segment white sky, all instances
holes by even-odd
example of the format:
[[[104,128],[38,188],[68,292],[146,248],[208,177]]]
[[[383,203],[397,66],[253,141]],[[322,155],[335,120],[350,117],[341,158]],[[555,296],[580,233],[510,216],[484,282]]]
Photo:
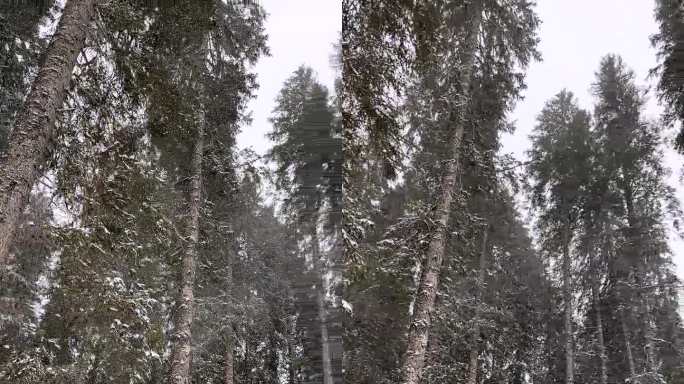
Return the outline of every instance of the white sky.
[[[583,108],[591,110],[593,105],[590,88],[601,57],[608,53],[620,54],[628,66],[636,72],[638,84],[651,87],[655,81],[647,78],[648,71],[656,65],[655,50],[650,47],[649,37],[658,30],[653,17],[654,0],[538,0],[537,11],[542,21],[539,47],[544,61],[532,64],[527,73],[528,88],[525,92],[525,99],[519,103],[511,117],[517,121],[517,132],[504,138],[504,152],[513,152],[521,161],[529,145],[528,137],[535,123],[535,119],[545,102],[563,88],[567,88],[575,94]],[[320,81],[332,90],[336,74],[330,65],[330,56],[333,52],[332,44],[337,41],[341,27],[341,2],[337,0],[262,0],[262,4],[268,14],[266,28],[271,55],[260,60],[256,68],[260,88],[249,106],[255,121],[238,136],[239,148],[252,147],[257,153],[264,154],[271,144],[264,136],[271,128],[267,120],[274,106],[274,101],[285,80],[301,64],[309,65],[318,73]],[[684,200],[684,188],[678,180],[684,159],[670,150],[666,157],[667,165],[674,171],[670,183],[677,187],[679,200]],[[672,239],[671,243],[679,277],[684,280],[684,242]],[[646,112],[646,118],[657,118],[661,113],[654,96],[650,98]]]
[[[257,93],[257,97],[250,102],[249,109],[252,113],[253,123],[242,131],[238,138],[239,148],[252,147],[258,154],[264,154],[271,145],[265,134],[272,129],[268,120],[275,105],[275,99],[287,78],[302,64],[309,66],[318,74],[319,81],[333,91],[335,72],[331,67],[330,57],[334,53],[333,44],[338,40],[341,29],[341,2],[337,0],[261,0],[261,4],[267,13],[266,28],[271,56],[261,58],[256,67],[260,87]]]
[[[574,93],[583,108],[593,112],[593,100],[590,91],[601,57],[609,53],[620,54],[628,66],[635,71],[637,83],[643,86],[653,86],[656,79],[647,79],[648,71],[656,65],[655,50],[650,46],[649,37],[658,31],[653,15],[654,0],[538,0],[537,12],[542,22],[539,35],[541,39],[539,47],[544,61],[532,64],[527,73],[528,89],[524,92],[525,100],[519,103],[512,116],[516,123],[517,130],[514,135],[505,135],[503,152],[514,152],[519,159],[525,159],[524,153],[529,147],[528,137],[545,102],[565,87]],[[669,150],[664,161],[673,170],[670,185],[677,187],[679,200],[684,200],[684,188],[678,179],[684,164],[684,158]],[[679,277],[684,281],[684,242],[670,238]],[[645,113],[647,118],[658,118],[661,110],[652,91]]]

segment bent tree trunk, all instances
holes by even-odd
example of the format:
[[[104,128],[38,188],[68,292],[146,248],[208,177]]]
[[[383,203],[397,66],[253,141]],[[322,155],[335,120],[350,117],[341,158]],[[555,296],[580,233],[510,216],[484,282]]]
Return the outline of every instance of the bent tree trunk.
[[[446,167],[445,174],[441,183],[441,191],[437,201],[437,207],[434,218],[438,226],[430,242],[426,257],[425,266],[417,290],[414,307],[414,311],[409,330],[407,345],[402,372],[402,384],[419,384],[424,366],[426,350],[431,322],[431,315],[434,308],[447,237],[448,222],[453,195],[460,169],[459,157],[464,128],[465,108],[461,108],[460,116],[456,124],[450,144],[452,153]],[[461,87],[464,91],[463,99],[467,103],[469,99],[468,91],[472,75],[477,37],[477,31],[479,30],[482,10],[481,1],[475,1],[469,6],[472,10],[468,15],[470,20],[463,54],[465,59],[460,81]]]
[[[9,246],[13,238],[18,219],[27,204],[31,189],[40,176],[48,159],[54,139],[54,125],[57,109],[62,105],[77,58],[85,43],[87,29],[95,16],[95,0],[68,0],[54,36],[46,52],[44,61],[33,83],[32,88],[17,116],[16,123],[9,136],[7,153],[0,157],[0,265],[8,263]]]
[[[482,306],[481,302],[482,298],[482,292],[484,289],[484,282],[486,262],[488,231],[488,227],[485,227],[485,230],[483,234],[483,240],[479,263],[479,268],[477,280],[477,293],[473,332],[472,333],[472,337],[474,344],[471,348],[470,353],[469,365],[468,384],[477,384],[477,374],[479,350],[478,345],[480,334],[480,329],[479,325]]]
[[[188,237],[182,260],[179,296],[176,303],[176,310],[174,322],[173,343],[170,359],[170,375],[169,384],[190,384],[190,362],[192,350],[192,342],[191,329],[194,316],[194,293],[193,288],[195,280],[195,262],[198,251],[199,223],[201,200],[202,171],[204,134],[204,120],[198,126],[197,139],[192,158],[192,170],[193,174],[190,189]]]
[[[321,333],[322,362],[323,378],[323,384],[333,384],[333,377],[331,361],[330,348],[327,321],[327,314],[325,298],[326,290],[324,273],[325,274],[324,264],[320,254],[319,240],[317,234],[317,229],[315,226],[312,233],[312,239],[313,261],[317,266],[320,282],[320,286],[317,290],[317,299],[318,311]]]

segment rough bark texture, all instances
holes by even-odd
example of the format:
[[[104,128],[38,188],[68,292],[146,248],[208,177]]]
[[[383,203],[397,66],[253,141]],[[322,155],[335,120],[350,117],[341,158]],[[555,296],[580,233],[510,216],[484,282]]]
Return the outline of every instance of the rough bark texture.
[[[607,376],[607,355],[605,345],[604,336],[603,325],[600,307],[599,290],[597,279],[595,279],[593,289],[592,287],[593,300],[595,308],[596,316],[597,340],[598,344],[601,367],[600,376],[600,384],[607,384],[608,377]]]
[[[483,234],[483,240],[479,263],[479,268],[477,280],[477,299],[474,320],[474,325],[472,335],[473,340],[475,344],[471,348],[470,353],[468,379],[467,384],[477,384],[477,374],[479,350],[478,344],[480,335],[480,329],[479,325],[482,307],[481,309],[482,292],[484,289],[484,282],[486,263],[488,232],[488,228],[486,228]]]
[[[566,367],[566,384],[574,384],[574,353],[573,346],[572,323],[572,316],[573,312],[572,299],[571,274],[569,249],[570,237],[569,224],[564,231],[563,238],[563,256],[562,265],[563,283],[564,309],[565,312],[564,317],[565,343]]]
[[[459,158],[464,129],[464,120],[465,112],[461,111],[459,120],[456,124],[451,141],[452,155],[447,164],[444,176],[441,183],[441,191],[438,197],[434,220],[438,226],[430,242],[426,257],[426,261],[416,295],[413,314],[410,326],[404,363],[402,369],[402,384],[419,384],[425,361],[425,355],[431,322],[431,317],[434,307],[445,248],[450,210],[457,179],[460,172],[460,163]],[[464,65],[461,75],[461,87],[464,91],[463,100],[469,101],[468,91],[472,75],[477,34],[480,26],[482,7],[480,1],[474,1],[470,6],[473,11],[468,15],[470,20],[468,35],[464,50]]]
[[[68,0],[54,36],[46,52],[44,62],[33,83],[32,88],[23,106],[17,116],[15,125],[10,135],[6,154],[0,157],[0,264],[9,263],[9,247],[12,240],[18,219],[28,202],[30,191],[40,176],[49,157],[55,134],[54,125],[57,109],[62,105],[77,58],[84,45],[88,29],[95,16],[95,0]]]
[[[312,234],[312,240],[313,258],[318,267],[318,272],[320,279],[320,287],[318,287],[317,298],[318,312],[320,324],[321,334],[322,360],[323,378],[323,384],[333,384],[333,376],[327,322],[327,313],[325,297],[326,291],[325,280],[324,276],[325,272],[324,264],[320,254],[319,240],[317,234],[317,229],[314,227]]]
[[[200,207],[201,203],[202,168],[203,156],[204,132],[203,121],[198,126],[197,139],[192,158],[192,166],[193,174],[190,193],[188,237],[182,260],[179,298],[177,299],[174,323],[173,344],[170,359],[170,373],[169,384],[190,384],[190,364],[192,349],[192,336],[191,331],[194,314],[194,299],[195,265],[198,249]]]
[[[297,376],[296,369],[294,364],[295,354],[294,341],[290,338],[288,338],[287,352],[290,360],[288,364],[288,384],[297,384],[297,379],[296,381]]]
[[[234,364],[233,347],[232,338],[228,343],[225,353],[224,360],[224,384],[234,384]]]
[[[655,379],[658,375],[658,367],[654,342],[656,335],[654,328],[649,300],[648,293],[644,293],[644,297],[642,299],[642,303],[645,320],[645,345],[646,359],[650,375]]]

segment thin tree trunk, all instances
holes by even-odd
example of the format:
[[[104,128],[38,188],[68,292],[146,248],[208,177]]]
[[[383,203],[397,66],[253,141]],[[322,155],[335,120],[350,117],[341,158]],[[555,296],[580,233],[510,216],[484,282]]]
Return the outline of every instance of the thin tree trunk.
[[[327,315],[325,297],[326,292],[325,279],[324,275],[325,273],[323,260],[321,259],[319,243],[316,226],[314,228],[312,234],[312,239],[313,261],[317,266],[320,282],[320,286],[317,291],[317,298],[321,335],[322,358],[323,372],[323,384],[333,384],[333,378],[331,361],[329,340],[326,315]]]
[[[630,377],[630,381],[636,378],[636,368],[632,352],[632,349],[629,332],[626,322],[626,318],[629,312],[626,301],[627,294],[628,292],[625,292],[623,300],[625,301],[621,312],[621,325],[625,342],[626,356],[628,363]],[[633,232],[636,229],[636,220],[634,216],[634,210],[632,198],[632,190],[628,187],[624,187],[624,198],[627,209],[628,223]],[[628,283],[632,281],[633,271],[630,271],[627,278]],[[630,239],[633,243],[635,238]],[[633,233],[630,236],[634,237]],[[626,291],[626,289],[622,290]]]
[[[322,292],[319,292],[319,312],[321,332],[322,352],[323,374],[323,384],[333,384],[333,379],[329,343],[326,315],[326,308],[324,296]]]
[[[651,309],[650,307],[648,293],[644,291],[644,296],[646,296],[642,298],[642,304],[644,313],[645,323],[645,335],[646,343],[645,347],[647,364],[651,375],[657,376],[658,372],[654,342],[656,336],[654,330],[652,326],[652,322]]]
[[[192,158],[192,177],[190,195],[190,221],[188,229],[189,233],[185,250],[182,260],[181,280],[180,282],[181,288],[176,305],[176,311],[174,325],[173,345],[170,358],[170,384],[190,384],[190,364],[192,349],[192,340],[191,331],[194,314],[194,293],[193,288],[195,280],[195,261],[197,257],[199,232],[199,223],[201,200],[202,171],[204,136],[204,123],[203,118],[198,125],[197,138]]]
[[[563,284],[563,292],[565,304],[564,328],[566,338],[565,343],[566,365],[566,384],[574,384],[574,352],[573,348],[572,319],[573,310],[572,301],[571,276],[569,247],[570,237],[568,225],[565,229],[563,235],[563,258],[562,262]]]
[[[470,384],[476,384],[477,380],[477,374],[479,350],[478,343],[480,336],[480,327],[479,325],[481,313],[481,303],[482,293],[484,289],[484,282],[486,263],[487,250],[488,232],[488,226],[486,226],[483,234],[482,247],[479,262],[479,268],[477,280],[476,305],[472,336],[474,344],[471,348],[470,353],[468,378],[467,383]]]
[[[651,324],[651,317],[648,292],[643,292],[640,296],[642,309],[644,320],[644,327],[646,359],[646,366],[652,376],[657,374],[657,366],[655,354],[655,349],[653,343],[655,336]],[[632,244],[635,244],[641,240],[641,235],[640,224],[637,219],[634,207],[634,203],[633,192],[629,186],[625,190],[625,197],[628,217],[628,221],[632,235]],[[637,287],[646,282],[646,273],[643,266],[641,253],[637,246],[635,258],[637,271],[635,281]]]
[[[434,307],[445,249],[450,210],[457,179],[460,172],[460,152],[464,129],[465,107],[461,107],[459,120],[456,124],[450,144],[452,153],[447,163],[445,173],[441,183],[441,191],[437,201],[437,207],[434,218],[438,226],[429,244],[423,273],[417,290],[412,319],[410,325],[401,382],[405,384],[419,384],[425,361],[425,355],[431,322],[431,317]],[[464,91],[463,98],[468,104],[469,98],[468,92],[472,75],[477,38],[477,32],[480,26],[482,7],[481,1],[476,0],[470,6],[473,11],[468,14],[470,21],[468,34],[463,54],[465,59],[461,74],[461,87]]]
[[[235,335],[234,328],[231,322],[229,320],[226,329],[227,327],[227,334],[225,339],[226,343],[224,357],[224,376],[225,384],[234,384],[234,357],[233,352],[235,341]],[[229,279],[227,288],[228,292],[231,292],[230,300],[231,308],[234,304],[232,298],[232,291],[234,279],[233,278],[233,270],[231,262],[233,262],[229,256],[226,273]]]
[[[224,378],[225,384],[234,384],[234,363],[233,346],[232,337],[230,337],[226,349],[224,357]]]
[[[16,122],[10,134],[7,153],[0,156],[0,264],[8,264],[9,250],[19,218],[28,202],[30,191],[42,173],[51,151],[55,136],[54,125],[57,110],[63,103],[77,58],[85,43],[88,27],[95,17],[95,0],[68,0],[54,36],[46,52],[45,60],[34,81],[30,92],[17,116]]]
[[[626,323],[625,319],[627,310],[623,307],[620,318],[621,324],[625,345],[625,351],[629,369],[630,379],[636,378],[636,370],[634,361],[632,353],[632,350],[629,333]]]
[[[598,343],[599,347],[599,352],[601,364],[601,384],[607,384],[607,357],[604,338],[603,329],[603,325],[600,307],[599,290],[598,285],[597,278],[595,278],[594,285],[592,289],[593,298],[596,314],[597,338]]]
[[[288,346],[287,344],[289,361],[288,364],[288,384],[297,384],[296,378],[297,374],[296,373],[296,369],[294,364],[295,356],[295,349],[293,346],[294,340],[288,338]]]
[[[101,359],[100,358],[100,352],[101,354],[100,350],[96,351],[92,365],[88,373],[88,376],[86,382],[88,384],[95,384],[97,383],[98,375],[98,370],[100,366]]]
[[[278,343],[277,336],[279,332],[277,329],[273,329],[269,338],[269,359],[267,368],[269,369],[272,376],[278,383],[280,383],[279,376],[280,361],[279,360],[279,348]],[[278,318],[273,320],[278,321]]]

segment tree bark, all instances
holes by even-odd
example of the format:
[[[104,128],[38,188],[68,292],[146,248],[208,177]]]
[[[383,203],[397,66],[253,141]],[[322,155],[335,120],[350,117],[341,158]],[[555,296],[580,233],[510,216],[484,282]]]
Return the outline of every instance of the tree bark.
[[[479,268],[477,280],[476,305],[472,336],[474,344],[471,348],[470,353],[468,379],[467,384],[477,384],[477,373],[479,349],[478,344],[480,336],[480,329],[479,325],[481,313],[481,303],[482,293],[484,289],[484,282],[486,263],[487,250],[488,232],[488,226],[486,226],[483,234],[482,247],[479,262]]]
[[[438,197],[434,220],[438,226],[430,242],[426,257],[424,269],[417,290],[413,314],[410,325],[404,363],[402,369],[402,384],[419,384],[425,361],[425,355],[431,322],[431,317],[434,307],[445,249],[451,204],[453,200],[453,194],[460,171],[460,152],[464,129],[465,117],[465,107],[460,107],[460,115],[456,124],[451,141],[451,159],[448,159],[444,176],[441,183],[441,191]],[[477,38],[477,33],[480,26],[482,7],[481,1],[477,0],[470,5],[472,11],[469,15],[470,23],[464,51],[464,64],[461,74],[460,84],[463,91],[463,100],[469,101],[469,89],[472,76]]]
[[[188,228],[189,235],[187,240],[186,247],[182,260],[181,278],[180,282],[181,288],[176,306],[173,337],[173,345],[170,358],[170,384],[190,384],[190,364],[192,349],[192,336],[191,331],[194,314],[194,301],[195,263],[198,251],[200,209],[201,205],[202,168],[204,145],[204,123],[203,118],[198,125],[197,137],[192,159],[192,170],[193,174],[190,189],[190,210],[189,214],[190,222]]]
[[[595,278],[594,285],[592,288],[593,300],[595,308],[596,314],[597,338],[599,348],[600,362],[601,362],[600,381],[601,384],[607,384],[607,357],[604,338],[602,316],[601,317],[600,304],[598,282],[598,278]]]
[[[288,384],[297,384],[297,376],[296,369],[294,364],[295,358],[295,349],[293,345],[295,341],[288,337],[288,343],[287,347],[288,353]]]
[[[228,342],[225,353],[224,358],[224,378],[225,384],[234,384],[234,364],[233,347],[232,336]]]
[[[323,375],[323,384],[333,384],[333,379],[329,343],[329,339],[327,326],[325,298],[322,292],[319,292],[319,296],[318,300],[319,306],[319,315],[320,319],[322,351]]]
[[[645,338],[646,343],[645,347],[647,364],[650,371],[650,375],[657,376],[658,370],[654,341],[656,336],[652,324],[653,323],[649,301],[648,293],[644,291],[644,297],[642,299],[642,303],[645,321]]]
[[[572,303],[571,270],[569,249],[570,237],[570,230],[568,224],[563,233],[563,256],[562,265],[563,283],[564,309],[565,313],[564,320],[564,327],[566,339],[565,342],[566,366],[566,384],[574,384],[574,353],[573,346],[572,323],[573,306]]]
[[[325,297],[327,291],[325,284],[325,266],[320,254],[319,240],[317,234],[317,229],[315,226],[312,233],[312,240],[313,260],[317,268],[320,281],[317,293],[318,314],[320,323],[323,373],[323,384],[333,384],[333,378],[327,322],[327,313]]]
[[[655,337],[652,326],[651,313],[649,302],[649,293],[641,291],[640,298],[644,321],[645,348],[646,356],[646,366],[649,371],[650,375],[657,375],[657,365],[655,353],[655,349],[653,344]],[[624,196],[627,208],[628,222],[630,228],[632,244],[637,244],[641,239],[641,233],[640,224],[635,213],[633,192],[628,183]],[[636,247],[634,257],[636,265],[636,273],[635,282],[638,289],[640,284],[646,283],[646,272],[643,265],[647,262],[643,258],[638,247]]]
[[[0,264],[8,264],[9,260],[9,250],[19,218],[28,202],[30,191],[41,175],[48,159],[55,139],[54,125],[57,110],[63,103],[77,58],[85,43],[88,27],[95,17],[95,0],[68,0],[65,7],[54,36],[46,52],[45,60],[34,81],[30,92],[17,116],[16,123],[9,136],[7,151],[5,155],[0,155]]]
[[[630,378],[630,380],[636,377],[636,370],[631,348],[631,344],[628,330],[625,319],[627,310],[623,307],[620,318],[621,324],[625,345],[625,350],[626,356],[628,363]]]

